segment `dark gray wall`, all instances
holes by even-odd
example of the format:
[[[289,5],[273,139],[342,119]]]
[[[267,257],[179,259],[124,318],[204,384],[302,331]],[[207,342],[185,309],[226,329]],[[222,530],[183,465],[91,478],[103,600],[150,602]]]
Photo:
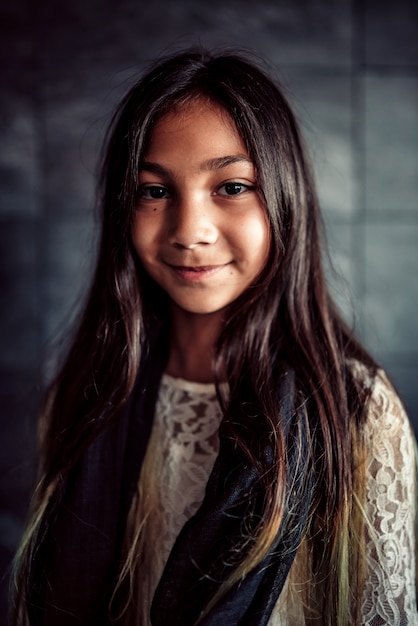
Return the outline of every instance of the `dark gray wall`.
[[[356,327],[367,345],[388,369],[404,398],[413,423],[418,430],[418,152],[417,3],[412,1],[330,0],[214,0],[202,2],[194,0],[106,0],[3,0],[0,21],[0,221],[2,302],[0,332],[1,453],[0,480],[1,499],[0,532],[2,555],[0,566],[5,571],[22,529],[32,477],[34,417],[42,384],[54,353],[50,342],[62,328],[88,280],[94,246],[93,191],[98,148],[111,110],[137,70],[170,45],[181,46],[199,41],[208,45],[236,45],[252,48],[268,58],[284,82],[299,113],[314,158],[333,260],[343,278],[332,278],[333,289],[348,318],[355,316]],[[0,623],[5,611],[5,582],[0,608]]]

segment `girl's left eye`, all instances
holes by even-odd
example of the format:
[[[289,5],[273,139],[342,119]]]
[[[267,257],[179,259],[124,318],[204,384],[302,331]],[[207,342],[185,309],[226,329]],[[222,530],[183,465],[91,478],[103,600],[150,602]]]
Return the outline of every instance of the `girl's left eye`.
[[[239,195],[247,191],[254,190],[254,186],[248,185],[242,183],[236,182],[229,182],[225,183],[219,187],[217,193],[218,195],[229,196]]]

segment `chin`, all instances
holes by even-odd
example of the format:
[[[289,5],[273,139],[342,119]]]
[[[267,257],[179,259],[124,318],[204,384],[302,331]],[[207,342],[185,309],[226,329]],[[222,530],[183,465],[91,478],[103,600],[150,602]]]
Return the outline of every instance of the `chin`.
[[[179,301],[174,301],[176,308],[188,315],[206,316],[213,315],[220,313],[226,309],[229,303],[209,304],[205,304],[201,302],[192,304]]]

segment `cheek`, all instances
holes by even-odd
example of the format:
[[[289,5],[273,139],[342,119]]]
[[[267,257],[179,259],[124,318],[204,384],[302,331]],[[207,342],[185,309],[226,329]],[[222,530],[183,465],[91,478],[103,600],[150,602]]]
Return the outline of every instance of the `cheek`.
[[[136,217],[131,229],[131,238],[133,246],[140,260],[142,261],[148,257],[152,252],[155,246],[156,239],[158,235],[158,230],[156,227],[155,220],[151,220],[141,217]]]
[[[267,217],[263,211],[252,216],[250,219],[246,220],[242,235],[243,243],[252,259],[254,266],[254,270],[258,272],[263,269],[267,261],[269,255],[271,238],[270,234],[270,230]]]

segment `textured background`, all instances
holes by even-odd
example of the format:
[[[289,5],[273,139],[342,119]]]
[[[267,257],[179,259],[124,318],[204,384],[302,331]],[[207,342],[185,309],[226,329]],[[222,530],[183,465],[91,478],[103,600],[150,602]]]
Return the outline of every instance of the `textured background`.
[[[417,3],[410,0],[215,0],[207,1],[121,0],[1,0],[0,31],[0,285],[2,298],[0,332],[0,405],[1,409],[0,476],[1,509],[0,513],[1,573],[5,573],[22,530],[32,478],[34,417],[45,372],[50,368],[53,341],[67,323],[88,281],[94,247],[93,195],[98,150],[110,112],[138,70],[167,48],[199,42],[211,46],[232,45],[254,49],[271,61],[295,105],[314,158],[334,266],[341,276],[330,278],[337,298],[367,345],[390,372],[400,391],[417,431],[418,427],[418,142]],[[6,577],[1,585],[0,622],[5,614]]]

